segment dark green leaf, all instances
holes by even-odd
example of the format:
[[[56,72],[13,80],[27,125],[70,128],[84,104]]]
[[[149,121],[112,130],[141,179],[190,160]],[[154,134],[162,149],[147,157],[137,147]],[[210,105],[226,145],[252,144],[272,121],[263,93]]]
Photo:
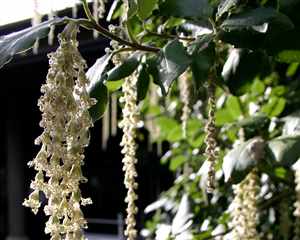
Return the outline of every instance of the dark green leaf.
[[[264,52],[258,51],[251,52],[249,51],[243,51],[234,49],[230,54],[223,68],[222,75],[229,88],[231,93],[235,95],[242,95],[251,88],[252,82],[255,78],[255,77],[260,76],[264,77],[270,73],[270,65],[268,56]]]
[[[159,0],[137,0],[138,8],[138,16],[143,20],[149,17],[154,9],[158,1]]]
[[[128,7],[127,16],[127,20],[128,20],[135,16],[138,10],[138,5],[137,0],[128,0]]]
[[[12,59],[14,55],[26,51],[32,47],[37,39],[41,39],[47,36],[49,32],[51,25],[60,24],[66,19],[62,18],[55,18],[50,20],[49,20],[35,26],[27,28],[23,30],[6,35],[0,37],[0,68],[2,67]]]
[[[96,84],[91,86],[92,87],[88,89],[89,96],[97,100],[97,103],[89,109],[89,113],[94,123],[95,122],[100,119],[103,115],[105,111],[108,101],[108,92],[107,88],[102,82],[98,81]]]
[[[191,59],[186,52],[182,44],[177,40],[174,40],[170,42],[162,49],[160,57],[158,61],[159,69],[158,76],[164,87],[165,92],[168,92],[169,89],[174,80],[178,77],[184,72],[191,62]]]
[[[153,58],[149,58],[146,60],[147,70],[148,72],[152,77],[154,83],[159,86],[163,95],[166,95],[165,89],[161,80],[159,77],[158,71],[158,67],[159,65],[157,64],[158,60],[156,57],[151,57]]]
[[[140,62],[141,53],[139,52],[135,52],[127,59],[121,64],[117,66],[116,66],[107,73],[107,81],[116,81],[124,78],[128,76],[134,72],[138,66]]]
[[[222,167],[224,174],[225,179],[226,183],[229,179],[233,183],[237,183],[243,180],[246,175],[250,172],[253,167],[257,165],[259,160],[263,159],[264,153],[264,149],[265,145],[263,140],[257,137],[251,139],[246,142],[240,144],[240,145],[236,146],[230,151],[226,155],[224,158]]]
[[[146,97],[148,90],[150,82],[149,72],[148,74],[147,69],[147,67],[144,63],[142,67],[140,70],[137,83],[137,97],[138,101],[140,101],[144,99]]]
[[[96,60],[95,64],[90,68],[88,70],[86,74],[87,78],[90,80],[90,84],[91,86],[94,85],[100,81],[102,82],[105,80],[106,70],[109,62],[112,56],[112,54],[106,54],[100,58]]]
[[[261,129],[265,127],[269,122],[270,120],[266,115],[262,114],[259,114],[252,116],[242,120],[235,123],[234,124],[235,126],[244,128],[247,131],[253,131],[257,129]]]
[[[300,155],[300,150],[299,152],[300,146],[300,135],[296,135],[298,136],[293,136],[279,137],[269,141],[268,146],[270,151],[271,159],[272,159],[278,164],[285,167],[289,167],[291,166],[299,159]]]
[[[206,19],[212,15],[213,9],[208,0],[166,0],[161,4],[160,8],[159,8],[162,15],[167,16],[172,16],[186,18],[204,18]]]
[[[268,23],[276,22],[276,23],[281,25],[281,27],[287,30],[288,29],[292,29],[294,26],[290,19],[285,15],[280,13],[274,9],[272,8],[259,8],[251,10],[250,11],[237,14],[224,21],[221,26],[223,29],[230,30],[236,29],[251,28],[256,29],[256,26],[259,26],[263,24]]]
[[[195,85],[195,90],[197,91],[201,88],[202,88],[205,81],[207,80],[209,71],[214,62],[214,45],[211,41],[210,37],[209,36],[202,38],[202,41],[197,41],[196,39],[195,43],[191,43],[194,44],[187,49],[193,54],[191,68],[193,76],[193,81]]]

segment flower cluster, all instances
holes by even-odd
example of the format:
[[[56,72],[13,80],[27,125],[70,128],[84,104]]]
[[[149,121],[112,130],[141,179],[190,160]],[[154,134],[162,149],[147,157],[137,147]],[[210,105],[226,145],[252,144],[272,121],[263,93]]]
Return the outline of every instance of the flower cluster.
[[[37,172],[35,179],[31,184],[33,191],[23,204],[31,209],[36,214],[41,205],[40,198],[40,192],[49,200],[44,208],[45,214],[50,217],[46,224],[45,233],[51,235],[51,240],[58,240],[62,239],[71,240],[85,239],[81,230],[86,227],[87,223],[80,208],[80,205],[92,204],[89,198],[82,198],[79,184],[88,180],[82,175],[81,166],[83,165],[84,153],[84,149],[89,143],[89,129],[92,125],[92,121],[89,114],[88,110],[96,101],[90,98],[86,90],[88,82],[84,70],[86,66],[85,61],[80,54],[77,48],[78,43],[73,35],[70,39],[63,34],[59,35],[60,46],[55,53],[49,54],[50,60],[49,59],[50,68],[47,75],[46,83],[40,88],[43,94],[39,100],[38,105],[42,114],[42,118],[40,125],[44,130],[42,134],[36,139],[35,143],[42,146],[35,159],[29,162],[28,165],[34,168]]]
[[[190,95],[191,95],[190,91],[191,85],[186,72],[180,77],[179,82],[180,98],[183,104],[182,113],[181,117],[182,125],[183,137],[186,137],[187,126],[187,122],[189,118],[191,112],[190,103]]]
[[[135,75],[131,77],[127,77],[124,82],[122,86],[122,90],[124,95],[120,98],[120,102],[125,104],[122,111],[123,117],[121,123],[120,121],[120,126],[123,130],[123,135],[121,143],[122,149],[122,154],[124,155],[123,162],[123,171],[125,171],[125,175],[124,184],[128,191],[126,196],[125,201],[128,204],[127,209],[127,216],[126,221],[127,227],[125,231],[125,236],[126,234],[128,240],[133,240],[136,238],[137,232],[135,228],[136,224],[135,216],[138,210],[135,204],[135,200],[137,200],[137,196],[136,192],[138,185],[135,180],[137,176],[135,165],[137,163],[136,152],[137,145],[135,141],[136,133],[136,129],[138,125],[139,119],[139,110],[137,106],[137,88],[136,90],[137,79]]]
[[[243,181],[234,187],[235,198],[232,203],[232,208],[231,215],[232,217],[231,224],[233,228],[233,233],[231,239],[236,240],[254,240],[259,239],[259,237],[256,229],[256,225],[258,217],[257,200],[259,189],[259,184],[258,186],[259,179],[255,169],[254,168],[247,176]]]
[[[208,120],[205,127],[206,138],[205,139],[206,147],[205,152],[209,166],[208,173],[207,188],[207,192],[213,192],[213,191],[215,187],[215,163],[217,156],[217,145],[216,136],[215,115],[216,107],[215,90],[215,86],[211,75],[208,82],[208,105],[209,109],[208,114]]]

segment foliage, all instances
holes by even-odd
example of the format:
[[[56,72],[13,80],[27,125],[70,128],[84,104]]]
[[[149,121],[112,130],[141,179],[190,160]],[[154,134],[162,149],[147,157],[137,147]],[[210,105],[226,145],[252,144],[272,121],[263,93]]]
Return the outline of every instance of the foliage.
[[[176,177],[174,184],[169,190],[161,194],[160,199],[145,212],[150,215],[145,224],[147,239],[160,239],[156,233],[164,233],[167,239],[211,239],[221,227],[223,235],[231,230],[228,224],[230,220],[228,207],[233,197],[231,185],[242,181],[253,168],[257,168],[260,176],[263,189],[259,196],[260,217],[258,227],[262,240],[269,236],[287,236],[291,237],[291,233],[283,233],[278,225],[268,216],[272,213],[279,215],[277,205],[288,198],[286,192],[293,192],[292,166],[299,158],[300,135],[298,131],[300,116],[295,113],[299,108],[299,95],[300,91],[299,78],[299,13],[300,2],[296,0],[292,1],[258,0],[254,1],[230,0],[146,0],[128,0],[129,5],[115,0],[109,13],[112,18],[119,18],[122,23],[121,32],[108,31],[94,19],[90,12],[86,1],[82,0],[87,19],[57,19],[42,23],[37,26],[0,38],[0,66],[4,65],[16,54],[26,50],[33,45],[34,39],[45,37],[50,25],[73,22],[83,27],[99,31],[102,35],[112,40],[112,49],[98,60],[88,71],[87,75],[91,82],[88,90],[90,95],[99,101],[89,110],[94,121],[100,119],[104,112],[108,101],[109,94],[119,91],[124,79],[134,73],[138,74],[137,89],[138,99],[146,128],[148,119],[152,121],[158,130],[152,139],[153,143],[167,143],[169,149],[162,154],[161,163],[166,164]],[[211,196],[205,192],[204,182],[207,177],[207,168],[205,160],[204,127],[208,118],[207,99],[207,84],[212,75],[216,85],[217,109],[215,115],[218,135],[217,188]],[[190,100],[191,114],[187,124],[187,135],[183,134],[181,118],[182,104],[180,99],[178,79],[185,71],[192,86]],[[158,102],[152,103],[150,93],[154,90],[161,97]],[[292,218],[291,207],[288,217]],[[259,139],[259,145],[252,144]],[[153,129],[149,128],[150,135]]]

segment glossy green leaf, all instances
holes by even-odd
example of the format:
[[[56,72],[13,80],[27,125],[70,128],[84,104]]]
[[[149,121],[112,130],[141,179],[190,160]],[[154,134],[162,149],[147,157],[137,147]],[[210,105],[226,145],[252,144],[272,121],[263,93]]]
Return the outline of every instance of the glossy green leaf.
[[[121,80],[115,81],[105,81],[105,83],[104,83],[107,88],[109,92],[114,92],[120,89],[121,88],[124,81],[122,78]]]
[[[167,16],[172,16],[186,18],[204,18],[206,19],[212,15],[213,9],[208,0],[183,0],[185,1],[179,0],[166,0],[161,4],[159,9],[162,15]]]
[[[151,16],[152,12],[154,9],[158,1],[159,0],[137,0],[138,8],[138,16],[143,20]]]
[[[95,122],[101,118],[105,112],[108,101],[108,92],[107,88],[102,82],[98,81],[95,85],[91,86],[92,87],[88,89],[89,96],[97,100],[97,103],[89,109],[89,113],[94,123]]]
[[[94,85],[100,81],[101,82],[103,82],[105,80],[107,67],[112,56],[112,54],[105,54],[105,55],[98,59],[96,61],[92,67],[88,69],[87,73],[86,74],[87,77],[90,81],[90,85]]]
[[[273,160],[278,164],[285,167],[289,167],[291,166],[299,159],[300,155],[300,150],[299,152],[300,146],[300,135],[295,135],[297,136],[289,136],[279,137],[269,141],[268,146],[270,151],[270,155]]]
[[[226,30],[240,29],[247,28],[251,28],[262,25],[262,24],[276,22],[276,23],[281,25],[282,28],[288,29],[292,29],[294,26],[290,19],[285,15],[279,12],[272,8],[264,8],[262,7],[238,14],[235,15],[226,20],[222,23],[221,27]]]
[[[51,25],[60,24],[66,19],[62,18],[55,18],[50,20],[49,20],[35,26],[27,28],[23,30],[6,35],[0,37],[0,68],[10,61],[13,57],[15,55],[19,53],[24,52],[32,48],[37,38],[38,39],[46,38],[50,30]]]
[[[236,146],[230,151],[226,155],[224,158],[222,168],[224,173],[225,181],[229,181],[233,183],[237,183],[243,180],[246,175],[250,172],[252,168],[258,164],[258,162],[262,160],[264,156],[265,146],[264,141],[260,138],[253,138],[249,140]]]
[[[122,63],[121,64],[114,67],[114,68],[107,72],[107,81],[116,81],[124,78],[128,76],[134,72],[138,66],[140,62],[141,53],[139,52],[135,52],[127,59]]]
[[[138,101],[144,100],[146,96],[149,88],[150,80],[149,74],[147,70],[147,67],[144,63],[141,69],[140,68],[137,84],[137,97]]]
[[[174,80],[182,74],[187,68],[191,62],[191,59],[186,52],[182,44],[178,40],[174,40],[170,42],[162,49],[160,53],[160,57],[158,60],[159,69],[158,76],[160,80],[160,81],[163,85],[165,93],[166,91],[167,93],[169,89]]]
[[[128,3],[127,20],[131,19],[131,18],[137,14],[138,10],[138,5],[137,0],[129,0],[127,1]]]

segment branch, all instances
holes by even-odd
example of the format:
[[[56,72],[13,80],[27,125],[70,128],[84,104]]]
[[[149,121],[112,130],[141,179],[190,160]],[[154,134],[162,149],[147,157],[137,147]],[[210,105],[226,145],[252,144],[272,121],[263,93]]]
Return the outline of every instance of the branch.
[[[116,41],[120,43],[131,47],[137,50],[152,52],[157,52],[161,50],[159,48],[143,45],[133,42],[131,42],[121,38],[118,36],[110,32],[105,28],[96,22],[96,21],[93,17],[92,13],[91,13],[86,0],[81,0],[86,15],[88,19],[85,23],[84,25],[86,24],[90,27],[94,29],[99,32],[103,36]]]

